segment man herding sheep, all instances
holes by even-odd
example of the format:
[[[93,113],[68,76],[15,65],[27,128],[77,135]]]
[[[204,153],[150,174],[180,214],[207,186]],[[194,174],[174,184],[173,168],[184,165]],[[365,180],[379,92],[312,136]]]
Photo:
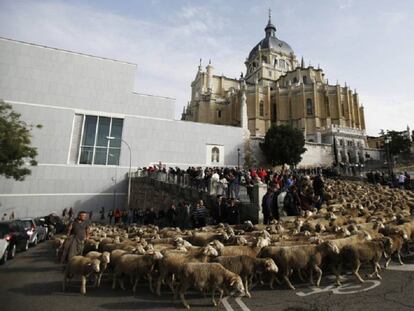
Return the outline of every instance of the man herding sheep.
[[[61,262],[64,263],[68,261],[73,257],[78,255],[82,255],[85,241],[88,237],[89,233],[88,232],[89,221],[86,221],[87,213],[83,211],[80,211],[77,218],[69,225],[67,234],[68,238],[65,243],[63,253],[61,257]]]

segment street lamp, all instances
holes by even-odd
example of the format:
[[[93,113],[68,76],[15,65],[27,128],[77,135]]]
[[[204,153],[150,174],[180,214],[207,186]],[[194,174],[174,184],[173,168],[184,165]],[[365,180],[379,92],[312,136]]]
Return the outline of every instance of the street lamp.
[[[237,149],[238,155],[238,168],[240,171],[240,148]]]
[[[389,148],[389,144],[391,141],[392,140],[388,137],[387,136],[384,140],[384,142],[386,146],[386,155],[388,170],[389,176],[391,177],[390,159]]]
[[[128,209],[130,206],[130,201],[131,183],[131,162],[132,158],[131,154],[131,148],[129,144],[124,140],[121,138],[119,138],[111,136],[107,136],[106,139],[109,140],[120,140],[120,141],[125,143],[127,146],[129,150],[129,172],[128,177],[129,175],[128,182],[128,194],[127,201]]]

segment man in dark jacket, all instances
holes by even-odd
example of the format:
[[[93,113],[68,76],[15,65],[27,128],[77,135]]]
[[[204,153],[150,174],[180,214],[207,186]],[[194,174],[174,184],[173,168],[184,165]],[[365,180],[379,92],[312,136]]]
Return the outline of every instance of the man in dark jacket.
[[[284,208],[287,214],[287,216],[299,216],[301,213],[301,202],[299,196],[297,192],[297,189],[295,185],[292,185],[287,192],[284,201]]]
[[[263,224],[269,224],[271,219],[271,206],[273,195],[272,187],[270,185],[265,195],[263,196],[262,201]]]
[[[239,207],[235,204],[235,200],[232,198],[231,200],[230,198],[230,203],[228,207],[227,208],[226,214],[227,216],[227,223],[231,225],[240,224],[240,216]]]
[[[275,219],[278,220],[280,219],[279,211],[278,206],[278,197],[281,193],[281,191],[279,185],[276,183],[275,182],[272,186],[271,191],[272,189],[272,199],[270,204],[271,216],[271,220]]]
[[[324,187],[324,183],[322,177],[320,175],[316,175],[314,179],[312,185],[313,185],[314,193],[314,194],[318,196],[322,196],[323,195]]]
[[[171,205],[167,211],[166,214],[167,221],[167,225],[171,227],[176,227],[177,225],[177,211],[176,206],[175,204],[171,204]]]

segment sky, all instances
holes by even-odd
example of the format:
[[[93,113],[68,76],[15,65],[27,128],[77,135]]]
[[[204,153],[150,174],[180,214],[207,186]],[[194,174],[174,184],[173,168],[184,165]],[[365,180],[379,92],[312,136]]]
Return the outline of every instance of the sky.
[[[268,9],[272,9],[272,21],[277,29],[276,36],[290,45],[299,59],[303,56],[306,64],[320,65],[331,85],[338,82],[356,89],[365,108],[365,116],[368,135],[377,135],[381,129],[404,130],[408,124],[414,130],[414,0],[293,0],[289,1],[213,0],[152,0],[118,1],[96,0],[86,1],[0,0],[0,36],[58,48],[136,63],[135,92],[172,97],[176,99],[175,116],[179,119],[183,108],[190,100],[191,84],[196,74],[200,57],[205,68],[210,58],[216,74],[235,78],[245,71],[244,62],[250,51],[263,37],[268,17]]]

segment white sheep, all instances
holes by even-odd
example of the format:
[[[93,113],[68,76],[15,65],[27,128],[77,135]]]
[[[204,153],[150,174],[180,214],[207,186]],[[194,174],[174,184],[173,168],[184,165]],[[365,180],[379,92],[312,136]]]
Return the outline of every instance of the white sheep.
[[[80,290],[81,294],[86,294],[86,283],[87,279],[91,274],[95,273],[99,273],[100,269],[100,259],[95,259],[89,258],[82,256],[73,256],[69,261],[66,266],[64,271],[63,286],[63,291],[65,291],[66,285],[69,279],[76,275],[81,275],[81,286]]]

